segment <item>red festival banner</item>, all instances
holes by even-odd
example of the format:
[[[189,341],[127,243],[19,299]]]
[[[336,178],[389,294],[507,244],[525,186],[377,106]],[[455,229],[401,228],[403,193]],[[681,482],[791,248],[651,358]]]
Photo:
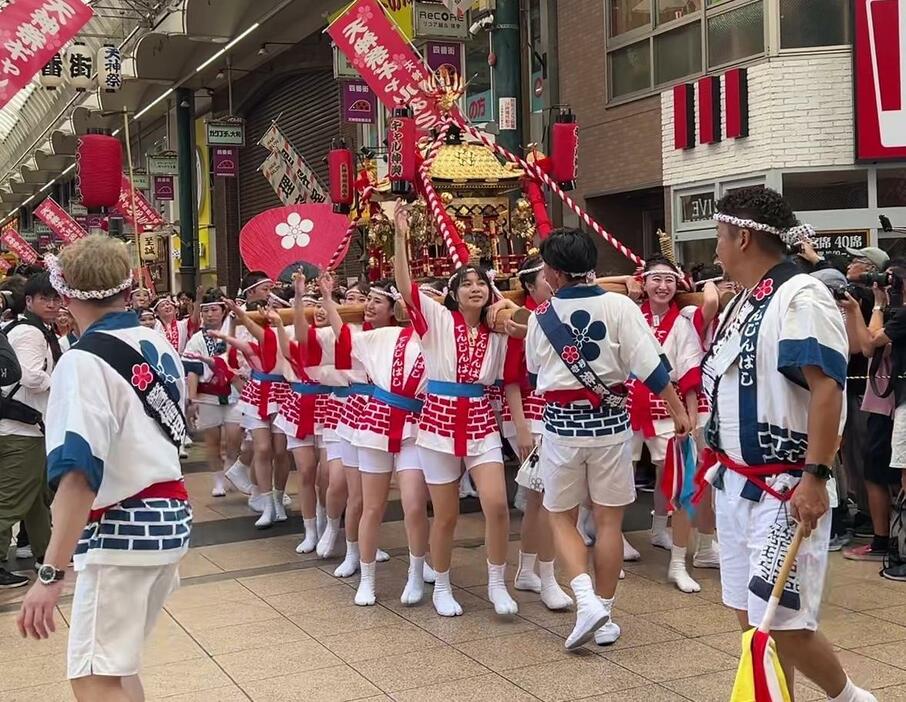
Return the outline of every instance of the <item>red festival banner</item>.
[[[47,225],[56,236],[65,243],[69,244],[88,235],[85,229],[73,218],[52,198],[48,197],[34,210],[33,214]]]
[[[0,12],[0,34],[3,40],[0,44],[0,109],[43,68],[60,48],[73,38],[76,34],[93,16],[93,10],[81,0],[17,0],[6,4]]]
[[[441,121],[441,114],[434,99],[427,95],[421,85],[431,73],[412,45],[408,43],[377,0],[357,0],[325,30],[339,49],[348,59],[379,99],[388,109],[408,105],[413,110],[417,126],[422,130],[429,130]]]
[[[33,264],[37,261],[39,257],[37,253],[20,235],[13,224],[8,224],[0,234],[0,241],[6,246],[9,251],[13,253],[23,262],[29,264]]]
[[[856,129],[856,159],[862,161],[906,158],[906,43],[906,2],[899,0],[855,0],[854,46],[855,115]]]
[[[165,225],[165,221],[140,191],[136,189],[134,197],[136,213],[136,218],[144,231],[161,227]],[[121,190],[118,202],[113,212],[123,217],[124,220],[136,226],[131,214],[132,210],[131,183],[128,177],[124,174],[122,178]]]

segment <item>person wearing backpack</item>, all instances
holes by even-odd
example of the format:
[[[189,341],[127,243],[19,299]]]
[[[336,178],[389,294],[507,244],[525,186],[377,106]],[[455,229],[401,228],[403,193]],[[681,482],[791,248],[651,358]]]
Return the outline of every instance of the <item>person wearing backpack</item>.
[[[28,531],[36,564],[41,562],[50,539],[50,519],[45,473],[46,458],[45,453],[43,417],[47,404],[53,368],[60,356],[60,346],[52,327],[59,311],[59,297],[51,284],[47,273],[38,273],[29,278],[25,286],[25,313],[2,328],[21,368],[21,377],[18,382],[0,387],[0,501],[0,535],[8,534],[15,523],[22,521]],[[28,578],[0,569],[0,589],[20,587],[29,583]]]

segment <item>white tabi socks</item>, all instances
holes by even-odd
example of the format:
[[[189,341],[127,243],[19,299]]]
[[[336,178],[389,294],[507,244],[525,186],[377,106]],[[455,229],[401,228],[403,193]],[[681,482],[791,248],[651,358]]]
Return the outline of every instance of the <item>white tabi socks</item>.
[[[641,556],[640,552],[631,545],[626,538],[624,534],[622,537],[623,547],[623,561],[636,561],[640,560]]]
[[[238,458],[224,473],[226,479],[239,491],[247,495],[251,494],[253,485],[250,476],[250,466],[243,464]]]
[[[542,585],[540,577],[535,572],[536,554],[532,553],[526,553],[520,550],[519,555],[519,561],[516,576],[514,582],[515,589],[521,591],[528,591],[540,593]]]
[[[223,471],[214,472],[214,485],[211,492],[211,496],[216,497],[224,497],[226,493],[226,488],[224,475]]]
[[[351,542],[346,540],[346,554],[342,563],[338,566],[334,572],[334,576],[342,578],[349,577],[355,574],[359,567],[360,557],[358,542]]]
[[[672,538],[667,528],[668,518],[666,515],[657,515],[653,515],[652,528],[650,534],[650,539],[653,546],[667,550],[669,550],[673,547]]]
[[[375,572],[376,562],[366,563],[360,561],[359,565],[361,573],[360,580],[354,600],[355,604],[359,606],[370,606],[374,605],[376,601],[375,588]]]
[[[328,518],[326,527],[323,534],[320,538],[317,545],[316,550],[318,556],[323,559],[328,559],[338,556],[337,547],[337,543],[340,531],[340,517],[336,518]]]
[[[668,569],[668,581],[675,583],[678,589],[686,593],[695,593],[700,592],[701,588],[699,584],[693,579],[689,575],[686,568],[686,557],[687,549],[683,547],[673,546],[671,552],[671,557]]]
[[[577,605],[576,625],[564,644],[567,650],[576,650],[589,641],[601,627],[608,623],[611,614],[595,593],[591,578],[586,572],[575,577],[569,584],[574,593]]]
[[[604,646],[611,645],[617,641],[621,634],[621,629],[611,618],[608,622],[598,629],[595,633],[594,638],[597,645]],[[599,599],[606,609],[608,614],[612,616],[612,612],[614,600],[613,598],[607,599],[599,597]]]
[[[390,555],[386,552],[379,548],[376,551],[376,562],[388,562],[390,559]]]
[[[327,514],[326,507],[318,501],[316,508],[316,541],[322,537],[327,525]]]
[[[854,683],[847,677],[846,687],[837,697],[829,698],[831,702],[877,702],[877,698],[871,693],[854,685]]]
[[[509,593],[506,587],[505,579],[506,563],[498,565],[493,564],[488,561],[487,565],[488,571],[488,598],[494,606],[497,614],[504,616],[517,614],[518,610],[518,606]]]
[[[274,496],[273,492],[268,492],[260,494],[260,500],[262,507],[261,515],[255,523],[256,528],[263,529],[271,527],[274,522],[276,517]]]
[[[425,575],[425,571],[428,567],[423,556],[419,557],[414,555],[410,552],[409,557],[409,565],[406,585],[400,599],[401,603],[405,605],[413,605],[421,602],[424,594]]]
[[[558,611],[566,609],[573,605],[573,600],[562,589],[556,579],[555,572],[554,561],[538,561],[541,586],[541,600],[549,610]]]
[[[275,490],[273,492],[273,497],[275,514],[274,519],[275,522],[282,522],[287,521],[288,517],[286,511],[285,490]]]
[[[296,548],[296,552],[300,554],[305,554],[310,553],[315,550],[318,541],[317,532],[317,519],[303,519],[304,531],[304,539],[300,542]]]
[[[463,614],[462,608],[453,595],[450,579],[450,570],[444,572],[436,571],[436,577],[432,599],[435,610],[441,616],[450,617],[459,616]]]

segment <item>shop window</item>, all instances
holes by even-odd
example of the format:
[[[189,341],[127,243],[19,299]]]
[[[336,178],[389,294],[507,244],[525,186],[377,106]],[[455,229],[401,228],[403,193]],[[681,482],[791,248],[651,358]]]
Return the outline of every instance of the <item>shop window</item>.
[[[678,213],[679,217],[678,226],[682,228],[692,228],[713,227],[713,218],[715,211],[715,203],[714,190],[711,188],[704,191],[692,193],[680,194]]]
[[[681,19],[700,10],[702,4],[702,0],[656,0],[657,18],[658,25]]]
[[[696,21],[665,33],[654,36],[655,69],[655,83],[663,83],[701,72],[701,31],[700,22]]]
[[[877,198],[879,207],[906,207],[906,169],[901,168],[899,169],[879,169],[877,172]]]
[[[706,239],[699,239],[684,241],[678,241],[676,244],[682,264],[682,268],[686,271],[690,271],[693,266],[697,264],[709,264],[713,263],[716,253],[716,237],[711,237]]]
[[[849,0],[780,0],[781,48],[787,49],[851,44],[852,39],[851,13]]]
[[[764,53],[764,3],[760,0],[710,17],[707,21],[708,47],[708,66],[712,67],[727,64]]]
[[[609,0],[610,18],[610,36],[617,36],[633,30],[651,25],[651,9],[650,0]]]
[[[612,97],[617,97],[648,89],[651,85],[651,72],[649,42],[645,40],[625,47],[610,53],[608,59],[610,67],[610,93]]]
[[[855,170],[853,171],[834,171],[799,173],[784,173],[782,177],[784,197],[795,211],[833,210],[840,209],[859,209],[868,207],[867,170]]]

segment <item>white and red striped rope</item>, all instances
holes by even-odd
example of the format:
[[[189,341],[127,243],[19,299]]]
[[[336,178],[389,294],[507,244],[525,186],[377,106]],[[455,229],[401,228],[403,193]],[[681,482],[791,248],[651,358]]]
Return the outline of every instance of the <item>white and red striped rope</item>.
[[[462,266],[465,262],[461,261],[457,248],[457,243],[462,243],[458,233],[451,232],[448,221],[444,216],[445,209],[434,187],[430,177],[430,169],[453,124],[452,118],[446,117],[441,125],[437,136],[430,146],[423,162],[419,170],[419,177],[427,199],[429,207],[440,230],[453,264],[454,270]]]
[[[645,266],[645,261],[607,231],[598,223],[564,191],[559,186],[554,180],[539,167],[528,162],[492,141],[483,133],[472,125],[463,122],[459,125],[470,134],[478,138],[489,148],[507,160],[521,167],[528,174],[543,182],[589,227],[602,237],[619,252],[638,266]]]
[[[362,192],[359,196],[358,206],[354,215],[351,219],[346,232],[327,266],[327,270],[332,271],[341,263],[348,249],[348,245],[351,239],[356,233],[358,229],[358,220],[363,214],[371,198],[376,190],[373,186],[369,185]]]

